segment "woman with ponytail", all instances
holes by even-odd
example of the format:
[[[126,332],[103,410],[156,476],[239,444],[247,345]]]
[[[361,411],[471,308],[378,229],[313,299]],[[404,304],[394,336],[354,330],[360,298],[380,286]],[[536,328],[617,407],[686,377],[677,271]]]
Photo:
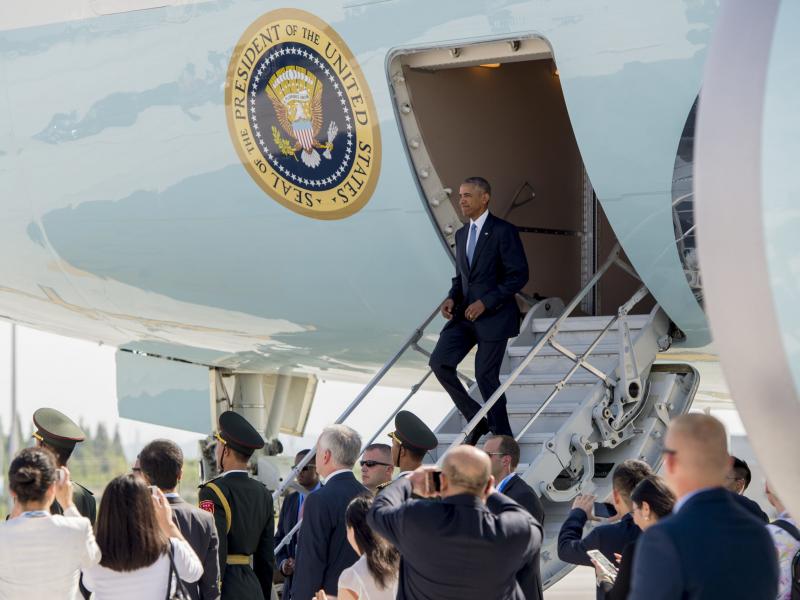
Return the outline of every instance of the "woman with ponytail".
[[[81,596],[78,590],[80,571],[98,563],[102,557],[89,520],[81,516],[73,503],[72,484],[66,467],[57,468],[55,456],[45,448],[24,448],[11,460],[7,482],[15,504],[8,521],[0,523],[0,600],[23,600],[55,599],[78,600]],[[64,510],[64,515],[50,515],[50,507],[56,499]]]

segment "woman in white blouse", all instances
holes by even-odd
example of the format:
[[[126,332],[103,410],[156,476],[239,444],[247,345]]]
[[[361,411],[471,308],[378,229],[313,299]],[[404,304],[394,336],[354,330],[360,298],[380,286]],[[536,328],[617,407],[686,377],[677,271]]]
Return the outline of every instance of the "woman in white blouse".
[[[53,454],[42,448],[25,448],[13,459],[9,468],[8,479],[14,507],[8,521],[0,523],[0,600],[43,600],[58,599],[77,600],[81,597],[78,588],[80,569],[88,568],[100,561],[100,554],[89,520],[81,516],[73,504],[71,483],[67,468],[58,469]],[[49,509],[55,498],[65,510],[63,515],[51,515]]]
[[[397,593],[400,556],[396,548],[372,530],[367,524],[366,518],[373,501],[372,496],[359,496],[352,500],[348,506],[345,517],[348,541],[359,556],[357,562],[342,572],[339,579],[336,598],[327,597],[323,589],[317,593],[316,600],[395,600]]]
[[[203,573],[202,564],[173,521],[169,504],[162,492],[156,488],[150,488],[139,478],[130,473],[116,478],[110,482],[104,491],[98,514],[96,537],[103,557],[99,564],[84,571],[83,585],[93,593],[93,600],[164,600],[168,592],[173,593],[178,578],[188,582],[196,582]],[[171,570],[171,557],[176,574]]]

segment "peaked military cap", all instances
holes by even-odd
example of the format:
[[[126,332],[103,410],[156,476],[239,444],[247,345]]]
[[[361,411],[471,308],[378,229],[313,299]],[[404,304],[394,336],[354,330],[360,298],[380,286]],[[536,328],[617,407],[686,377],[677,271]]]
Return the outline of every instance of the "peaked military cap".
[[[402,445],[423,451],[431,450],[438,445],[438,441],[434,433],[415,415],[408,411],[399,411],[395,418],[395,431],[388,435],[397,441]]]
[[[85,437],[83,430],[68,417],[62,413],[52,408],[40,408],[34,412],[33,421],[37,429],[33,435],[36,439],[54,447],[72,449],[78,443],[84,441]]]
[[[232,411],[224,411],[219,418],[219,431],[216,435],[216,438],[225,445],[245,455],[250,456],[255,450],[263,448],[265,443],[262,437],[252,425],[241,415]]]

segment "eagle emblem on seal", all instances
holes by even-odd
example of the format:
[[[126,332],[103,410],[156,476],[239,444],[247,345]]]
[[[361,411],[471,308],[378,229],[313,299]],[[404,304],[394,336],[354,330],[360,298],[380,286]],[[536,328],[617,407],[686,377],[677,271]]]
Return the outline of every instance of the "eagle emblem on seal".
[[[322,156],[328,160],[332,158],[333,143],[339,129],[334,121],[330,122],[327,131],[327,140],[324,144],[318,141],[323,122],[323,83],[308,69],[297,66],[289,66],[278,69],[269,79],[265,91],[274,108],[277,120],[286,134],[295,141],[284,139],[276,127],[272,127],[273,138],[280,152],[285,156],[292,156],[297,160],[298,151],[303,164],[310,168],[317,168],[322,160],[318,150],[323,150]]]

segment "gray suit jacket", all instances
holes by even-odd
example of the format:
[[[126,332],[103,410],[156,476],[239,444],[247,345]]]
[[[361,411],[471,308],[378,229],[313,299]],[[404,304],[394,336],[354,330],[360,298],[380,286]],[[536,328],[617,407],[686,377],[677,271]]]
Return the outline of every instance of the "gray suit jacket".
[[[218,536],[213,516],[209,513],[189,504],[179,497],[167,497],[173,511],[173,518],[181,532],[195,552],[203,565],[204,571],[200,579],[195,583],[183,582],[191,596],[192,600],[219,600],[220,595],[218,555]]]

